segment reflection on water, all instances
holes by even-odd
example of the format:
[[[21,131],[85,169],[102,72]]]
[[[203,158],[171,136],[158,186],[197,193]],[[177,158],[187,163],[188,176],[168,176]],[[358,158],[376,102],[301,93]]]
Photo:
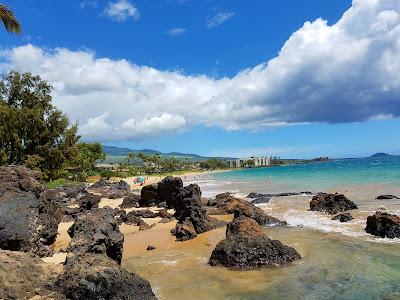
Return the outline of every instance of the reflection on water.
[[[290,228],[269,228],[265,231],[271,238],[278,239],[285,243],[295,247],[302,255],[302,260],[287,267],[246,271],[235,271],[220,267],[215,268],[207,265],[207,261],[215,244],[223,237],[223,230],[218,230],[208,234],[208,244],[191,249],[174,250],[156,254],[150,254],[132,258],[125,262],[125,267],[140,274],[150,281],[161,299],[345,299],[396,299],[400,298],[400,253],[398,244],[381,244],[368,242],[361,239],[351,238],[332,233],[324,233],[310,229]]]

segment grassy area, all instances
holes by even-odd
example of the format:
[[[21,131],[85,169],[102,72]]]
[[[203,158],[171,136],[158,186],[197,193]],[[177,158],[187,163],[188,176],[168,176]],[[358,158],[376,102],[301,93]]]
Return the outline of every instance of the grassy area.
[[[74,181],[72,181],[67,179],[61,178],[56,180],[47,182],[46,185],[47,188],[56,188],[64,186],[78,185],[82,183]]]

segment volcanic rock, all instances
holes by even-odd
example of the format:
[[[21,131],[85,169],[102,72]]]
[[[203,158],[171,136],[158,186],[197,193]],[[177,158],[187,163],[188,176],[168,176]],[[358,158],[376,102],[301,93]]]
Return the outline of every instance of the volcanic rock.
[[[122,198],[126,196],[130,193],[130,185],[126,182],[122,180],[118,182],[112,182],[108,180],[102,179],[101,180],[93,184],[89,189],[94,192],[99,193],[105,198],[113,199]]]
[[[60,275],[55,285],[65,294],[68,299],[76,300],[85,299],[98,299],[121,300],[135,299],[140,300],[145,300],[156,299],[149,282],[137,275],[129,272],[123,269],[116,263],[105,255],[91,254],[87,253],[82,255],[76,255],[68,257],[65,265],[65,269],[64,273]]]
[[[158,195],[158,185],[156,184],[150,184],[152,185],[147,185],[142,188],[141,193],[141,198],[139,201],[139,205],[140,207],[144,207],[155,206],[162,202],[159,198]]]
[[[131,193],[124,197],[122,204],[119,206],[123,209],[128,208],[134,208],[139,207],[140,195],[136,195],[136,194]]]
[[[300,254],[293,248],[283,244],[279,241],[269,239],[263,232],[259,224],[253,219],[243,216],[234,219],[231,224],[228,225],[226,235],[228,236],[218,244],[213,251],[210,259],[209,264],[213,266],[221,265],[227,267],[238,269],[250,269],[265,266],[278,266],[285,265],[293,261],[301,258]]]
[[[400,198],[394,195],[381,195],[379,196],[375,199],[380,200],[389,200],[396,199],[400,199]]]
[[[256,220],[258,224],[263,225],[286,225],[287,223],[279,220],[266,214],[261,208],[257,207],[253,204],[245,200],[234,197],[229,193],[225,193],[217,195],[215,199],[209,202],[213,208],[209,213],[216,214],[234,214],[235,218],[241,216],[245,216]]]
[[[52,289],[52,285],[55,281],[57,277],[62,270],[62,266],[45,263],[38,257],[30,253],[15,251],[0,250],[0,299],[52,299],[56,300],[61,299],[66,299],[65,296]]]
[[[317,211],[326,212],[330,214],[337,214],[348,210],[357,209],[357,205],[342,194],[335,194],[319,193],[313,197],[310,203],[310,211]]]
[[[180,189],[179,193],[175,194],[175,216],[179,222],[176,227],[172,232],[179,241],[187,240],[196,237],[196,235],[225,225],[225,222],[217,220],[208,216],[207,211],[202,205],[201,196],[201,192],[199,186],[194,184],[188,186]]]
[[[168,176],[158,183],[158,197],[160,200],[160,202],[166,202],[167,207],[170,208],[174,208],[175,206],[175,195],[179,192],[182,187],[183,189],[183,183],[181,178],[177,177]]]
[[[374,215],[367,217],[367,224],[365,230],[368,233],[385,238],[385,237],[390,238],[400,238],[400,216],[390,214],[378,211]]]
[[[73,225],[68,229],[68,233],[72,239],[68,247],[69,251],[75,254],[93,253],[100,254],[105,254],[120,264],[121,262],[124,237],[120,232],[117,221],[115,220],[111,210],[103,209],[90,210],[85,214],[79,215]]]
[[[40,174],[21,166],[8,166],[4,167],[0,167],[0,248],[7,250],[29,252],[42,256],[50,255],[52,251],[49,246],[54,242],[57,235],[58,224],[61,220],[61,211],[57,203],[45,196],[44,187],[40,181]]]
[[[332,220],[336,220],[342,222],[348,222],[352,220],[353,220],[353,218],[351,214],[349,213],[344,213],[340,214],[332,218]]]

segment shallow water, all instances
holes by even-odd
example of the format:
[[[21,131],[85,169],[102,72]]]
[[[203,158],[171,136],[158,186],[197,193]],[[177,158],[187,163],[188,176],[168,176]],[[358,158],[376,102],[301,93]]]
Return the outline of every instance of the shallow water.
[[[275,268],[265,268],[248,271],[235,271],[220,267],[210,267],[207,262],[215,246],[224,236],[224,228],[202,234],[196,239],[162,251],[137,255],[124,261],[124,266],[142,275],[150,281],[160,299],[400,299],[400,239],[383,239],[371,236],[364,231],[367,216],[371,215],[378,209],[400,215],[400,200],[375,200],[376,195],[391,194],[400,195],[400,160],[385,159],[381,160],[367,159],[359,161],[347,161],[333,162],[304,166],[292,166],[279,169],[258,169],[228,172],[187,179],[186,183],[195,182],[199,184],[205,196],[211,196],[221,192],[230,191],[244,197],[250,192],[280,192],[312,190],[313,192],[324,191],[343,193],[356,203],[359,209],[350,212],[355,219],[349,223],[342,223],[331,220],[332,216],[316,212],[308,211],[311,196],[279,197],[260,207],[271,215],[287,221],[290,227],[265,228],[265,232],[270,238],[277,239],[297,249],[303,258],[290,266]]]

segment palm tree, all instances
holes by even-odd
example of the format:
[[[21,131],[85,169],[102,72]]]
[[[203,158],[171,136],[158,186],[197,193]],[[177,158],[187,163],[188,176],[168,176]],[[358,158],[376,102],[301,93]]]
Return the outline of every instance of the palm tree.
[[[0,18],[4,25],[5,29],[9,32],[19,34],[21,33],[21,26],[20,24],[14,15],[14,14],[9,8],[4,5],[0,5]]]

